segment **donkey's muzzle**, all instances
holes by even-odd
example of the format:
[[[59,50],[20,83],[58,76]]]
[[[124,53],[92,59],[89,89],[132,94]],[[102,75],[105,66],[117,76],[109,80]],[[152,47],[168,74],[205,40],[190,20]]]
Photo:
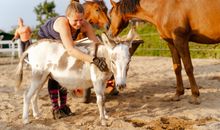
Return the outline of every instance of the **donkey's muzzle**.
[[[122,91],[126,88],[126,84],[119,84],[121,85],[117,84],[116,86],[119,91]]]

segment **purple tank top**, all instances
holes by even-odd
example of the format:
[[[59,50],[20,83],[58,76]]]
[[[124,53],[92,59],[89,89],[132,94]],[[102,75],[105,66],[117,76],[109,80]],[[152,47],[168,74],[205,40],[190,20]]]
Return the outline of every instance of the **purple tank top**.
[[[59,33],[54,30],[53,27],[55,20],[60,17],[65,17],[63,16],[57,16],[59,17],[55,17],[48,20],[45,24],[41,26],[38,32],[39,37],[42,38],[52,39],[61,40]],[[78,29],[74,35],[72,37],[73,40],[75,40],[80,32],[80,29]]]

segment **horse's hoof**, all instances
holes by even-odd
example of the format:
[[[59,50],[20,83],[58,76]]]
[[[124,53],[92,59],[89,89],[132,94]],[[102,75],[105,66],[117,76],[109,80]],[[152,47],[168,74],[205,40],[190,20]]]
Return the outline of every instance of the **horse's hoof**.
[[[173,101],[180,101],[180,96],[176,95],[170,99]]]
[[[189,103],[196,105],[199,105],[201,102],[199,98],[197,97],[192,96],[192,97],[189,101]]]

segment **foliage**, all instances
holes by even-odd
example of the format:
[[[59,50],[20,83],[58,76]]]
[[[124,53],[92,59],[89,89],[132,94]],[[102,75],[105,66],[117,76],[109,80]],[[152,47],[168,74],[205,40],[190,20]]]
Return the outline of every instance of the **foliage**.
[[[34,31],[33,32],[33,37],[35,38],[37,37],[37,33],[39,29],[40,26],[45,23],[48,19],[53,17],[58,16],[58,13],[55,12],[55,8],[56,6],[54,2],[55,1],[47,2],[47,0],[45,0],[45,1],[41,3],[34,8],[34,12],[36,13],[37,21],[39,22]]]

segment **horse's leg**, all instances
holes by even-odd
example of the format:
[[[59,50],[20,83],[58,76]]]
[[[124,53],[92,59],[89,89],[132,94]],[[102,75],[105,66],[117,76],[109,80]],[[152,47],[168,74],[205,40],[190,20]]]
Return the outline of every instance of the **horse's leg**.
[[[101,81],[95,81],[97,82],[93,82],[95,93],[96,93],[97,103],[100,115],[101,125],[105,125],[106,127],[107,123],[106,125],[106,120],[108,117],[106,113],[105,106],[105,97],[104,92],[105,88],[103,87],[105,87],[103,82]]]
[[[32,106],[33,116],[36,118],[34,119],[39,119],[40,114],[39,111],[37,104],[37,101],[40,89],[42,88],[45,83],[45,81],[47,81],[48,74],[45,73],[41,78],[41,82],[42,82],[40,86],[42,87],[40,88],[41,87],[37,88],[37,89],[33,97],[32,98],[31,102]]]
[[[199,94],[199,89],[196,83],[195,78],[193,72],[193,67],[190,55],[189,48],[188,39],[183,37],[184,36],[176,36],[174,42],[174,44],[178,51],[182,59],[186,73],[189,79],[190,84],[191,88],[192,96],[192,101],[189,102],[195,104],[200,104],[200,101],[198,100]]]
[[[23,109],[23,123],[25,124],[29,123],[28,114],[30,101],[32,97],[38,88],[42,86],[40,86],[41,84],[41,80],[40,82],[42,74],[39,74],[41,73],[34,71],[36,72],[32,72],[32,76],[31,85],[25,92],[23,96],[23,104],[24,102]]]
[[[184,94],[184,90],[182,77],[181,72],[182,68],[181,63],[180,56],[178,52],[173,43],[168,43],[169,48],[172,56],[173,66],[174,71],[176,76],[176,85],[177,83],[176,93],[174,97],[173,98],[174,101],[178,101],[180,100],[180,96]]]

